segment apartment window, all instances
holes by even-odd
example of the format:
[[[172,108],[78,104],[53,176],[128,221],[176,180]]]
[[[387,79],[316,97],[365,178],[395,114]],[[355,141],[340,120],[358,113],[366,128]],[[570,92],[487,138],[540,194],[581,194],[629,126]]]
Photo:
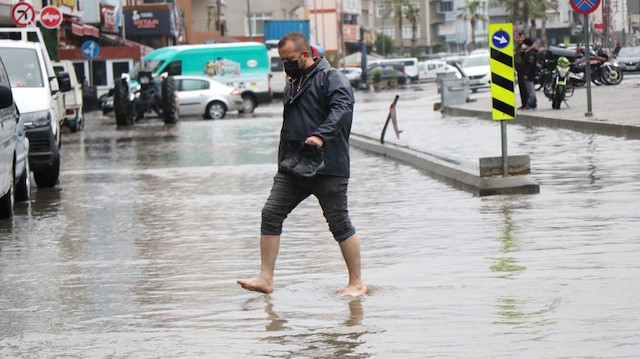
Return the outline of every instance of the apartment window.
[[[394,28],[392,27],[383,27],[379,28],[379,33],[381,33],[393,39],[395,36]]]
[[[251,15],[251,35],[261,36],[264,35],[264,24],[265,20],[272,20],[272,13],[256,13]],[[245,25],[246,35],[249,36],[249,25],[248,20],[245,16]]]
[[[441,1],[439,4],[439,12],[444,13],[449,12],[453,12],[454,10],[453,1]]]
[[[389,17],[393,17],[393,8],[390,7],[393,5],[387,5],[381,4],[383,5],[377,5],[376,10],[376,17],[379,18]]]
[[[403,39],[412,39],[412,26],[403,26],[403,33],[402,35]],[[420,39],[420,26],[417,26],[416,31],[416,38]]]
[[[113,61],[112,63],[112,67],[113,79],[119,79],[123,73],[128,73],[129,71],[129,61]]]
[[[91,65],[91,69],[93,82],[92,85],[95,86],[103,86],[108,84],[107,80],[107,76],[106,61],[93,61]]]

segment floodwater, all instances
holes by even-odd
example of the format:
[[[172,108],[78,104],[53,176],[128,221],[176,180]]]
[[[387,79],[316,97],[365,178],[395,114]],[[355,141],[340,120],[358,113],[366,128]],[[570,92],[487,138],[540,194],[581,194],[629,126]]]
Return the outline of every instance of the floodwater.
[[[116,129],[113,119],[91,117],[84,132],[64,135],[61,181],[55,189],[34,189],[30,203],[18,203],[14,219],[0,222],[0,358],[620,358],[640,358],[640,141],[582,134],[568,131],[509,126],[510,154],[530,154],[535,179],[541,184],[540,195],[477,197],[427,177],[416,168],[353,149],[349,209],[362,241],[363,276],[371,294],[356,299],[335,297],[334,293],[346,285],[346,268],[315,200],[307,199],[286,221],[276,271],[275,293],[268,295],[244,291],[234,281],[259,273],[259,216],[276,169],[275,156],[281,109],[275,104],[257,109],[254,117],[230,117],[216,122],[189,118],[170,128],[155,119],[124,129]],[[400,126],[413,129],[400,135],[408,141],[423,141],[431,150],[468,159],[499,155],[499,128],[492,122],[453,118],[444,119],[430,110],[433,101],[419,101],[423,94],[406,92],[399,103]],[[373,134],[384,121],[390,98],[374,94],[359,99],[354,130]]]

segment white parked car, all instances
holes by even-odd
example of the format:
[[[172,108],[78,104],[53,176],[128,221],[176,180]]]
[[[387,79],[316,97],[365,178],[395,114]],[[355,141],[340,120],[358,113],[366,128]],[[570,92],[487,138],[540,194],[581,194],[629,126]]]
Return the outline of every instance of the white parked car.
[[[238,111],[242,108],[243,102],[239,89],[228,86],[212,79],[206,77],[190,76],[173,76],[176,83],[179,105],[179,112],[180,116],[193,115],[202,115],[208,119],[222,119],[228,111]]]
[[[338,69],[343,73],[344,73],[347,78],[350,82],[352,86],[357,87],[357,85],[361,80],[362,73],[362,69],[358,67],[346,67]]]
[[[446,62],[442,60],[428,60],[419,62],[418,66],[419,70],[419,81],[424,82],[432,82],[436,80],[436,76],[437,72],[445,70]]]
[[[469,79],[470,89],[474,92],[481,88],[490,88],[491,79],[490,66],[490,58],[488,53],[483,53],[479,54],[471,55],[462,60],[461,66],[465,74]]]

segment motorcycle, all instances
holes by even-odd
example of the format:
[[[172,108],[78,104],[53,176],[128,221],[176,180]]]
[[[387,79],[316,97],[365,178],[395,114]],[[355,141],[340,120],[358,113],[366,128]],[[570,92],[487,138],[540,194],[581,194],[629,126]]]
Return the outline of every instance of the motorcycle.
[[[591,50],[590,54],[591,80],[593,83],[599,86],[603,84],[608,85],[617,85],[621,83],[623,79],[623,74],[616,60],[610,61],[606,52],[601,49],[597,48]],[[582,57],[577,58],[572,67],[572,71],[576,73],[582,73],[586,74],[586,57],[582,56]]]
[[[573,87],[571,84],[571,79],[570,75],[571,63],[566,57],[558,57],[555,68],[552,73],[553,81],[546,86],[545,87],[545,93],[552,101],[552,109],[560,109],[562,102],[565,101],[566,97],[571,97],[573,94]],[[548,91],[550,95],[547,95]]]

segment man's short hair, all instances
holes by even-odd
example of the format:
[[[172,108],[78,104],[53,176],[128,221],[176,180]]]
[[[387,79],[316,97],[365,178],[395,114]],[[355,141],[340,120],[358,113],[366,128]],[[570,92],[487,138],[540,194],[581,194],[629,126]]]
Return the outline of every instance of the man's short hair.
[[[529,46],[533,45],[534,42],[533,41],[531,38],[527,38],[522,42],[526,45]]]
[[[281,38],[278,43],[278,48],[284,47],[288,42],[292,42],[294,46],[295,51],[300,53],[304,51],[311,53],[310,45],[305,35],[299,32],[290,32]]]

